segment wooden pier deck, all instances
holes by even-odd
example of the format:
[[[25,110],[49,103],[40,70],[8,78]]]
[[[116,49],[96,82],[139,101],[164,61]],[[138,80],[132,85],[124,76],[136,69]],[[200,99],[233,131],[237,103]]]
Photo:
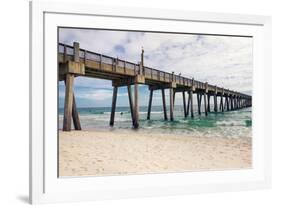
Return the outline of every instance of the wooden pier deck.
[[[129,62],[121,59],[115,58],[79,48],[79,43],[74,42],[72,46],[59,43],[58,47],[59,81],[65,81],[66,86],[65,93],[64,115],[63,126],[64,131],[71,131],[71,120],[73,119],[74,128],[81,131],[81,126],[75,100],[75,96],[73,90],[73,84],[75,76],[82,76],[110,80],[112,81],[113,93],[110,122],[108,123],[113,127],[114,121],[118,87],[126,86],[128,90],[128,95],[133,127],[138,129],[139,125],[139,98],[138,85],[143,84],[148,85],[150,92],[148,107],[147,119],[149,120],[150,116],[153,94],[153,90],[161,90],[163,105],[163,118],[168,121],[168,117],[165,98],[165,90],[169,89],[170,110],[169,119],[174,121],[174,106],[175,94],[178,92],[182,93],[184,112],[184,117],[190,116],[194,118],[193,103],[193,94],[197,95],[198,113],[204,112],[205,116],[211,111],[210,101],[213,97],[214,107],[214,112],[221,112],[239,109],[251,106],[251,96],[213,85],[182,76],[148,67],[144,65],[143,50],[142,50],[140,62],[136,63]],[[134,96],[132,96],[131,85],[134,85]],[[203,111],[201,108],[203,103]]]

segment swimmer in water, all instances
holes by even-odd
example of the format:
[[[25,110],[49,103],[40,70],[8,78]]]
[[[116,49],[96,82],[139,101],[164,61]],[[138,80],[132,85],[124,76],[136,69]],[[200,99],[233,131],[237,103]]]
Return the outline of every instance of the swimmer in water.
[[[120,112],[120,115],[123,115],[123,112]]]

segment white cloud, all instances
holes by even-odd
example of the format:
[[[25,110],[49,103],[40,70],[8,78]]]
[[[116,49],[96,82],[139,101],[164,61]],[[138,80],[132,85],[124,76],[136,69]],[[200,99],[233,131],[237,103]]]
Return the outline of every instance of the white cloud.
[[[141,46],[145,51],[145,65],[170,72],[181,73],[183,76],[190,77],[203,81],[208,81],[209,83],[242,92],[248,92],[252,90],[252,65],[253,67],[252,39],[244,37],[215,36],[178,34],[149,33],[137,32],[109,31],[86,30],[71,29],[64,29],[60,31],[60,41],[70,44],[74,41],[79,41],[82,48],[109,55],[116,56],[137,63],[140,59]],[[88,80],[82,80],[77,78],[76,83],[81,86],[102,87],[106,85],[106,88],[110,88],[112,84],[98,79],[94,84]],[[111,97],[112,93],[99,94],[102,98]],[[125,53],[115,49],[117,45],[124,48]]]

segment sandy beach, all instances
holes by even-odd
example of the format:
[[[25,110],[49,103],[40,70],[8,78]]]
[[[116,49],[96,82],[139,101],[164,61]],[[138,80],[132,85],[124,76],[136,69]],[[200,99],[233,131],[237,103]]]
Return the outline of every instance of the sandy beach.
[[[101,130],[97,131],[83,131],[59,132],[59,176],[96,176],[113,175],[136,174],[168,172],[198,171],[205,170],[213,170],[251,168],[252,152],[251,138],[247,137],[241,138],[195,137],[182,135],[176,136],[172,134],[154,133],[145,132],[130,130]]]

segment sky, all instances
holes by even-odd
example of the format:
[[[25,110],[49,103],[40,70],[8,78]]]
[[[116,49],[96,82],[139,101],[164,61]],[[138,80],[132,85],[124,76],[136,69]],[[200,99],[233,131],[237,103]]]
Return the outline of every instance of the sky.
[[[194,79],[247,94],[251,94],[252,90],[253,60],[253,49],[252,38],[246,37],[221,36],[189,34],[154,33],[148,32],[118,31],[88,29],[59,28],[59,42],[71,45],[75,42],[79,42],[81,48],[136,63],[140,62],[141,53],[141,49],[144,48],[144,65],[153,68],[177,74]],[[111,106],[112,92],[112,82],[110,81],[92,78],[80,77],[76,77],[74,83],[74,89],[77,105],[79,107],[107,107]],[[127,90],[124,86],[118,89],[117,106],[128,106],[128,101]],[[140,105],[144,106],[148,104],[149,91],[146,85],[139,86],[140,92]],[[59,82],[59,106],[63,108],[64,100],[64,82]],[[153,105],[161,105],[161,95],[160,91],[155,91],[153,97]],[[181,95],[177,93],[175,104],[181,104]],[[168,97],[168,90],[165,95]]]

